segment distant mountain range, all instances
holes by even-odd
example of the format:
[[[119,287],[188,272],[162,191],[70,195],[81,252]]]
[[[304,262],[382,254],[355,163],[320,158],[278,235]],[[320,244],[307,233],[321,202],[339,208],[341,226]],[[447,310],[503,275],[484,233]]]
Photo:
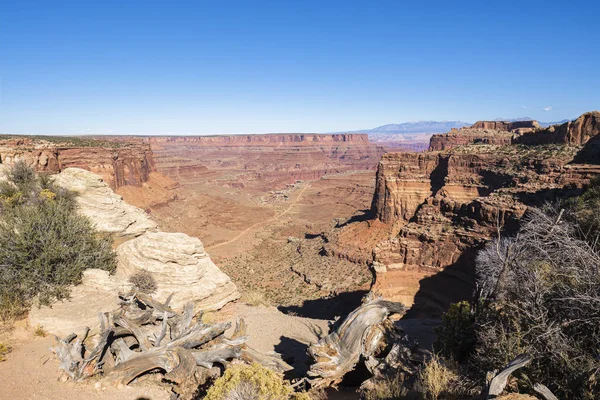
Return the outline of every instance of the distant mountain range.
[[[436,133],[443,133],[448,132],[453,128],[460,128],[472,125],[470,122],[458,121],[419,121],[415,122],[408,122],[396,124],[389,124],[370,129],[350,131],[344,133],[366,133],[375,138],[384,138],[388,139],[392,136],[397,135],[401,136],[403,140],[421,140],[425,139],[425,135],[430,135]],[[497,118],[493,121],[508,121],[512,122],[532,120],[534,118],[526,117],[509,119],[505,118]],[[567,118],[563,120],[554,122],[538,122],[542,127],[546,127],[557,124],[562,124],[569,121]]]

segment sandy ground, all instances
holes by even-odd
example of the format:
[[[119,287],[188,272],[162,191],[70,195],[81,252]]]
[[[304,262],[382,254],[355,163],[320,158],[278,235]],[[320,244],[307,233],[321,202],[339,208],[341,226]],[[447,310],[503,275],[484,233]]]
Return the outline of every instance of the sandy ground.
[[[58,400],[69,399],[110,400],[169,400],[169,387],[161,387],[153,376],[125,387],[106,387],[98,388],[95,381],[79,383],[61,381],[61,374],[58,368],[58,362],[48,349],[54,345],[54,338],[50,335],[43,337],[35,336],[32,328],[27,326],[24,321],[18,321],[13,329],[0,335],[0,342],[10,345],[13,349],[6,357],[6,361],[0,362],[0,399],[39,399]],[[242,304],[231,304],[213,316],[219,320],[235,320],[236,316],[244,318],[247,324],[248,344],[257,350],[264,352],[276,352],[284,354],[284,359],[295,368],[286,377],[292,378],[304,375],[310,364],[306,350],[309,345],[317,341],[320,335],[328,334],[328,321],[286,315],[274,307],[259,306],[255,307]]]
[[[25,321],[19,321],[15,325],[13,330],[0,335],[0,341],[12,347],[12,351],[6,356],[6,360],[0,363],[0,398],[15,400],[41,399],[48,400],[65,400],[75,399],[100,400],[168,400],[170,396],[168,388],[162,388],[150,382],[141,382],[134,386],[119,388],[113,387],[95,388],[96,381],[82,383],[64,382],[60,380],[61,374],[58,368],[58,362],[49,349],[54,343],[54,339],[51,335],[44,337],[38,337],[33,334],[33,329],[25,325]]]

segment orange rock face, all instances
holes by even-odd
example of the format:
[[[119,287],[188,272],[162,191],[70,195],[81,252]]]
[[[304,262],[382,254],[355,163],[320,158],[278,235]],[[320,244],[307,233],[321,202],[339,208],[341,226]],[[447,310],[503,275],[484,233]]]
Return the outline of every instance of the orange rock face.
[[[341,173],[353,170],[376,169],[379,158],[384,153],[383,148],[370,143],[367,134],[267,134],[258,135],[203,136],[195,137],[150,137],[149,141],[158,171],[180,182],[193,182],[197,176],[211,170],[235,170],[240,174],[239,187],[243,187],[247,180],[261,180],[267,183],[291,183],[297,180],[315,180],[326,174]]]
[[[514,142],[518,144],[538,145],[541,144],[565,144],[578,146],[582,146],[592,141],[598,141],[598,135],[600,135],[600,112],[594,111],[583,114],[574,121],[567,122],[561,125],[554,125],[545,129],[541,129],[526,133],[515,138]]]
[[[24,137],[23,138],[0,140],[0,163],[10,165],[20,160],[39,171],[55,173],[69,167],[76,167],[86,169],[99,175],[114,189],[127,185],[140,186],[149,179],[150,173],[156,171],[149,145],[139,140],[132,140],[128,142],[114,142],[91,139],[87,140],[84,146],[70,138],[65,138],[64,141],[52,142],[42,139]]]

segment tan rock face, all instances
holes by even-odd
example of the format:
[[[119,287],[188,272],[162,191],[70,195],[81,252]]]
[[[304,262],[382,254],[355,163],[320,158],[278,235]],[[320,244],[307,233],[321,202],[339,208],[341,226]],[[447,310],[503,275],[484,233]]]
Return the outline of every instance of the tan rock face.
[[[64,335],[81,331],[86,327],[95,328],[98,323],[98,313],[112,311],[118,307],[118,294],[127,292],[133,288],[128,278],[136,272],[144,270],[151,273],[157,284],[156,297],[163,302],[173,293],[171,306],[179,310],[186,302],[193,302],[197,310],[216,310],[240,296],[234,283],[213,263],[199,240],[180,233],[155,232],[156,225],[144,211],[126,203],[108,187],[99,176],[80,168],[67,168],[55,177],[56,184],[78,193],[79,212],[88,217],[100,231],[111,233],[124,239],[139,236],[121,244],[117,249],[118,265],[116,274],[110,275],[105,271],[92,269],[84,271],[82,284],[73,287],[70,299],[55,303],[50,307],[34,308],[29,315],[31,326],[41,325],[52,334]]]
[[[77,200],[80,212],[91,220],[99,231],[113,234],[119,237],[129,237],[138,236],[147,231],[156,229],[156,225],[143,210],[125,203],[121,197],[115,194],[107,184],[97,174],[78,168],[68,168],[55,176],[54,180],[57,185],[77,193]]]
[[[240,298],[236,287],[227,275],[222,272],[212,261],[206,252],[200,240],[181,233],[149,232],[139,237],[122,244],[117,248],[119,267],[116,276],[123,280],[140,271],[150,272],[156,281],[158,289],[154,295],[159,301],[164,301],[172,294],[171,305],[178,309],[188,302],[193,302],[199,310],[214,310],[220,308],[230,301]]]
[[[47,331],[58,336],[66,336],[72,333],[82,333],[86,327],[93,329],[99,324],[98,313],[109,312],[119,308],[118,292],[126,293],[131,289],[131,285],[126,281],[117,280],[106,271],[95,269],[89,269],[83,272],[82,283],[72,288],[70,299],[56,302],[50,307],[32,307],[28,317],[31,326],[41,325]]]

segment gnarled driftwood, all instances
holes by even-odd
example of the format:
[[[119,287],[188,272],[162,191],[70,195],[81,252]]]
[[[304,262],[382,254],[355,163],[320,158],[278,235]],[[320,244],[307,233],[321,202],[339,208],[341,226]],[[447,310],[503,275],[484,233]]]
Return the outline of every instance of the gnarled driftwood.
[[[127,385],[140,376],[151,371],[158,371],[164,374],[164,379],[175,384],[173,390],[176,394],[190,397],[199,385],[209,376],[214,375],[214,364],[227,365],[230,361],[256,362],[278,371],[285,371],[291,369],[277,354],[262,354],[248,347],[244,321],[238,318],[232,338],[225,337],[224,332],[231,327],[231,323],[205,324],[200,316],[194,321],[193,304],[186,305],[180,314],[168,307],[168,301],[163,304],[144,294],[132,293],[122,298],[121,308],[112,313],[101,314],[100,334],[95,345],[88,342],[88,328],[80,339],[74,333],[64,339],[56,338],[57,345],[51,349],[60,361],[60,366],[72,380],[79,381],[97,374],[102,374],[104,383]]]

